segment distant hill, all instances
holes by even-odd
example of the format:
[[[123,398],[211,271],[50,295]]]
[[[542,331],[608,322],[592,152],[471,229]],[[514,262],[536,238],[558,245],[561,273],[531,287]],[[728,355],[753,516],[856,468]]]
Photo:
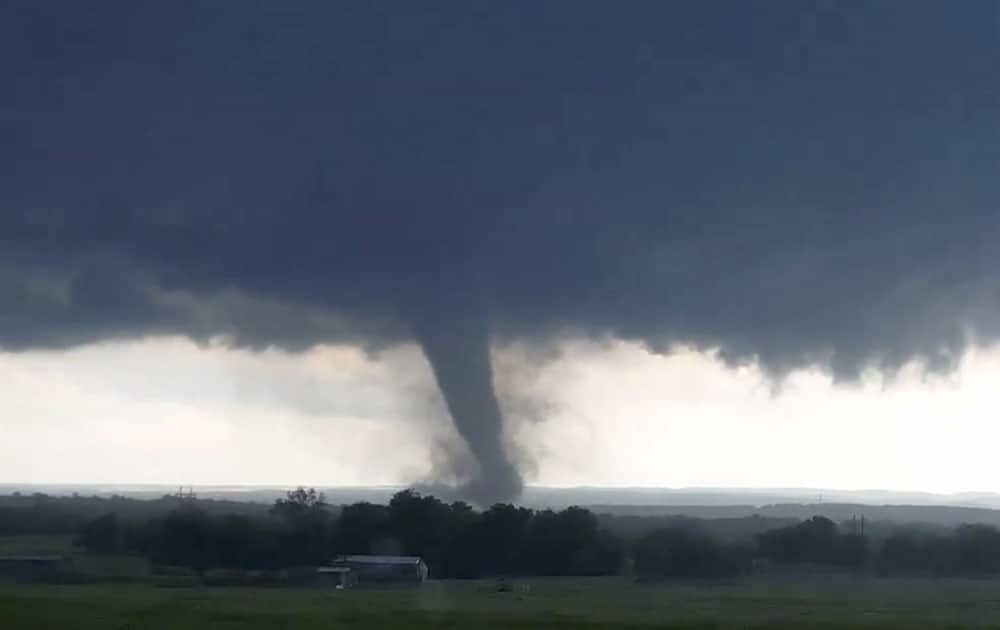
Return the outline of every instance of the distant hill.
[[[768,488],[764,489],[702,488],[612,488],[590,487],[562,488],[529,487],[524,494],[524,502],[556,505],[575,504],[622,506],[746,506],[760,507],[781,504],[837,504],[937,506],[1000,509],[1000,493],[968,493],[940,494],[921,492],[898,492],[886,490],[836,490],[809,488]]]
[[[863,517],[869,522],[919,523],[937,526],[953,526],[965,523],[984,523],[1000,527],[1000,510],[949,506],[917,505],[872,505],[845,503],[822,503],[800,504],[787,503],[766,506],[738,505],[729,506],[709,505],[667,505],[659,506],[637,505],[585,505],[596,513],[624,517],[682,516],[700,519],[737,519],[756,516],[764,519],[783,520],[802,520],[818,515],[825,516],[837,522]]]

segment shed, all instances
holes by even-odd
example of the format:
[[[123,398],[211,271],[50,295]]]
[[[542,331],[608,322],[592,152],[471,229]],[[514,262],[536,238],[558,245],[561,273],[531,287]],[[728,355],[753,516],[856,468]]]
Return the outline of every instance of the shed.
[[[351,580],[357,583],[374,582],[420,583],[427,579],[429,571],[427,566],[421,558],[417,556],[355,555],[338,556],[332,564],[332,568],[345,568],[350,570]]]
[[[354,584],[356,576],[352,572],[351,568],[344,566],[325,566],[318,567],[316,571],[321,584],[334,586],[341,589],[346,588]]]

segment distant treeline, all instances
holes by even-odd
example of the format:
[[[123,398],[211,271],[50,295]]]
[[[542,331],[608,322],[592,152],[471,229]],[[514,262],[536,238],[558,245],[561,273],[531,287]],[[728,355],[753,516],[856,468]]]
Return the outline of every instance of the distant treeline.
[[[191,500],[172,495],[168,495],[157,499],[140,499],[117,496],[105,497],[76,495],[66,496],[56,496],[39,493],[23,494],[0,495],[0,536],[23,535],[74,535],[79,533],[84,525],[95,518],[111,513],[128,521],[144,520],[164,515]],[[198,509],[216,515],[235,514],[266,516],[269,506],[260,504],[244,502],[197,499]]]
[[[373,553],[419,555],[427,561],[434,577],[470,578],[492,576],[633,574],[649,578],[715,578],[735,576],[776,567],[827,567],[892,575],[1000,575],[1000,531],[990,525],[964,525],[953,529],[880,526],[873,537],[854,519],[839,525],[821,515],[799,522],[759,518],[703,520],[674,517],[608,517],[576,506],[559,511],[530,509],[503,504],[479,511],[462,502],[450,503],[412,491],[398,492],[386,506],[362,502],[340,507],[329,506],[316,490],[299,489],[270,505],[207,501],[180,496],[153,501],[34,496],[0,498],[0,534],[73,533],[85,551],[104,554],[142,554],[158,565],[187,567],[199,571],[218,568],[261,570],[327,564],[335,555]]]
[[[212,568],[266,569],[327,564],[335,555],[379,553],[423,556],[436,577],[477,577],[499,575],[603,575],[619,573],[624,553],[620,540],[599,527],[597,517],[583,508],[570,508],[560,511],[537,511],[501,504],[481,512],[462,502],[449,503],[411,491],[398,492],[386,506],[360,502],[333,511],[314,490],[298,489],[274,504],[267,518],[239,515],[211,516],[193,503],[180,506],[163,517],[131,523],[111,513],[88,523],[78,541],[89,551],[104,553],[143,553],[159,564],[185,566],[200,570]]]

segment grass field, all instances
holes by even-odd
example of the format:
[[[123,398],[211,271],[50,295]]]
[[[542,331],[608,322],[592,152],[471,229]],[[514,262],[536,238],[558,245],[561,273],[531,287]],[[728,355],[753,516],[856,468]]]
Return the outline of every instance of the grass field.
[[[1000,582],[951,580],[827,580],[810,583],[751,582],[731,585],[640,585],[621,579],[553,579],[522,582],[514,592],[498,592],[495,582],[431,582],[414,589],[332,591],[320,589],[157,588],[149,585],[0,586],[0,629],[140,630],[197,629],[480,628],[777,628],[919,628],[1000,627]]]
[[[81,549],[73,546],[73,536],[0,536],[0,556],[9,555],[59,555],[67,558],[76,571],[98,578],[121,578],[144,579],[150,576],[150,568],[148,560],[140,556],[88,554]],[[0,630],[5,629],[0,623]]]
[[[48,555],[53,554],[62,555],[80,552],[72,545],[73,537],[62,535],[26,535],[24,536],[0,536],[0,555]]]

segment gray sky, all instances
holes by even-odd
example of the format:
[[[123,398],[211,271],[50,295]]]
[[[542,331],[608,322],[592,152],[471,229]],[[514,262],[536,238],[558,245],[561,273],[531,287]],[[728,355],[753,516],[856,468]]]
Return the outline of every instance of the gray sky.
[[[255,4],[190,0],[148,6],[17,0],[0,9],[0,75],[12,78],[0,98],[0,348],[16,383],[0,417],[48,458],[20,462],[7,476],[168,477],[195,470],[208,481],[439,479],[454,481],[479,502],[515,497],[524,478],[551,483],[709,483],[718,478],[797,485],[834,476],[829,485],[932,486],[934,480],[901,472],[927,467],[949,448],[969,468],[981,443],[958,426],[978,427],[967,357],[1000,341],[1000,98],[997,2],[871,1],[844,5],[818,1],[618,3],[585,0]],[[776,396],[730,403],[726,392],[744,387]],[[803,372],[822,375],[807,395],[792,387]],[[927,367],[927,383],[909,384],[912,363]],[[580,390],[590,364],[609,374]],[[902,369],[903,383],[869,391],[872,374],[892,384]],[[953,482],[965,488],[991,482],[977,473]],[[523,361],[506,358],[516,347],[533,349]],[[646,385],[619,379],[639,369]]]

